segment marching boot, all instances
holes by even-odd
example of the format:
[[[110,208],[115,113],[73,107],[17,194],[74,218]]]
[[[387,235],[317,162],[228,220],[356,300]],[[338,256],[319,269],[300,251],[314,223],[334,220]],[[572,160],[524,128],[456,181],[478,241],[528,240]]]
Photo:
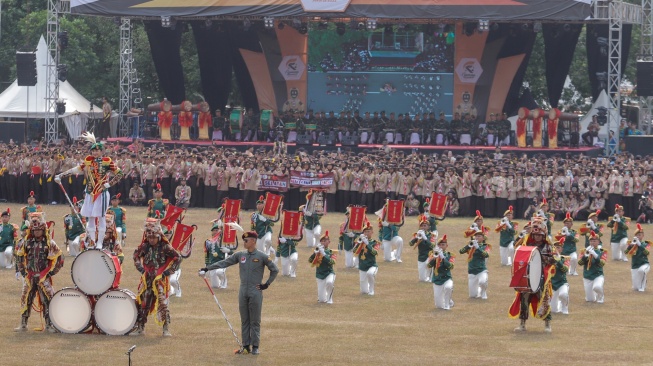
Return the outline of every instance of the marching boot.
[[[521,318],[519,327],[515,328],[514,331],[517,332],[522,332],[526,331],[526,320]]]
[[[545,320],[545,329],[544,329],[546,333],[551,333],[552,331],[551,327],[550,320]]]
[[[128,335],[133,336],[140,336],[145,334],[144,327],[144,325],[140,323],[138,323],[136,329]]]
[[[57,333],[58,331],[54,327],[51,322],[49,318],[49,317],[45,319],[46,324],[45,329],[46,332],[51,333]]]
[[[28,330],[27,325],[28,317],[24,316],[21,317],[21,322],[19,326],[20,327],[14,328],[15,333],[16,332],[24,332]]]
[[[169,331],[168,327],[168,323],[166,320],[163,325],[163,331],[162,335],[165,337],[171,337],[172,335]]]

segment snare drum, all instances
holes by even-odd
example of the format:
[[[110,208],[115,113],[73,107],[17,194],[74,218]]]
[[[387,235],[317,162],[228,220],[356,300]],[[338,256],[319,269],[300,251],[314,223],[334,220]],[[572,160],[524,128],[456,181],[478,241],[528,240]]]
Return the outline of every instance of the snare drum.
[[[72,279],[79,290],[88,295],[100,295],[108,290],[119,287],[122,271],[118,257],[111,255],[107,250],[89,249],[79,254],[73,262],[71,270]]]
[[[71,287],[69,288],[64,288],[55,293],[50,302],[49,307],[49,316],[53,326],[62,333],[74,334],[79,333],[87,329],[91,325],[92,307],[89,297],[77,289]]]
[[[544,279],[544,274],[540,251],[537,247],[531,246],[519,246],[515,251],[512,269],[512,278],[509,286],[513,288],[517,291],[535,293],[541,289]]]
[[[107,335],[127,335],[135,326],[138,314],[135,295],[132,291],[125,289],[116,289],[105,292],[96,302],[94,313],[95,322],[98,328]]]

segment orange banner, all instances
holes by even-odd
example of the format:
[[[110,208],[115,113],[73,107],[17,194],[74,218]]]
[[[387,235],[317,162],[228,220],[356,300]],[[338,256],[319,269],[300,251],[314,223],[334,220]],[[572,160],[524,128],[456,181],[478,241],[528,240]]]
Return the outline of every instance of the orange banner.
[[[239,50],[246,64],[252,79],[256,81],[254,85],[259,105],[259,110],[271,110],[277,113],[277,104],[273,86],[265,55],[263,53],[255,52],[243,49]]]
[[[435,192],[432,192],[429,209],[429,214],[433,215],[437,217],[441,217],[445,216],[447,201],[447,195],[439,194]]]
[[[513,80],[526,54],[521,54],[514,56],[503,58],[498,61],[493,80],[488,103],[488,108],[486,115],[493,113],[500,115],[503,111],[504,104]]]
[[[282,58],[293,56],[298,56],[301,61],[304,65],[303,71],[300,77],[296,80],[287,80],[286,83],[287,96],[278,96],[279,99],[284,98],[280,104],[295,106],[293,109],[299,109],[303,110],[305,108],[299,108],[300,105],[307,106],[307,70],[308,58],[307,54],[308,42],[308,34],[301,35],[295,28],[286,26],[282,29],[275,27],[276,34],[281,52]]]
[[[489,32],[484,32],[480,33],[476,32],[469,36],[465,35],[463,27],[464,22],[456,22],[455,35],[456,38],[455,45],[454,68],[457,68],[464,59],[474,59],[480,64],[485,46],[486,39]],[[465,83],[455,71],[454,80],[454,92],[453,99],[454,101],[453,110],[457,110],[459,105],[463,107],[459,109],[465,110],[465,104],[469,104],[473,105],[474,99],[474,91],[476,83]],[[470,95],[469,101],[463,101],[463,95],[467,93]]]

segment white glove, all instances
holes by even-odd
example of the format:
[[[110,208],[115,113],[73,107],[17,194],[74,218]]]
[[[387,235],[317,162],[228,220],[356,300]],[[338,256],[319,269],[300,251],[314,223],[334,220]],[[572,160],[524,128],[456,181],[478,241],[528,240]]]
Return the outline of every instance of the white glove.
[[[285,244],[287,240],[283,237],[280,237],[279,240],[280,243]]]
[[[430,216],[429,212],[425,211],[423,214],[426,219],[429,219],[430,217]]]
[[[258,219],[263,222],[266,222],[267,220],[268,219],[263,216],[264,215],[258,214]]]
[[[205,271],[201,271],[201,269],[198,273],[199,277],[205,277],[206,272]]]
[[[59,184],[60,182],[61,184],[61,179],[60,175],[56,175],[54,178],[55,183]]]
[[[319,246],[321,247],[318,247],[318,250],[320,254],[324,256],[325,254],[325,250],[323,246]]]
[[[369,242],[368,238],[364,235],[362,237],[362,242],[366,244],[366,245],[370,243]]]
[[[509,220],[505,217],[504,216],[501,220],[501,224],[504,225],[508,224],[509,222]]]
[[[613,221],[620,221],[620,216],[617,214],[616,213],[613,217]]]
[[[222,253],[227,254],[230,252],[230,249],[226,247],[221,247],[220,250]]]
[[[634,244],[638,246],[641,246],[641,243],[638,238],[634,237],[632,241],[633,243]]]
[[[474,240],[473,241],[473,246],[475,249],[479,249],[479,245],[478,241]]]
[[[15,275],[16,280],[19,281],[21,280],[22,276],[20,272],[16,272]]]
[[[569,231],[567,227],[566,226],[561,229],[561,234],[565,236],[568,236],[569,235]]]
[[[223,228],[223,224],[222,220],[218,220],[216,223],[219,228]]]
[[[352,232],[347,232],[345,233],[348,237],[352,238],[355,237],[355,234]]]
[[[126,233],[122,233],[122,238],[123,240],[126,239],[127,235]]]
[[[507,228],[511,229],[513,228],[510,222],[507,220],[505,224]]]
[[[593,250],[592,249],[590,253],[595,259],[598,258],[598,253],[597,253]]]
[[[439,249],[438,254],[438,255],[441,259],[445,259],[444,252],[443,250]]]
[[[589,219],[587,222],[587,227],[588,225],[591,229],[595,229],[596,228],[595,224],[593,220]]]
[[[112,186],[108,183],[104,183],[104,187],[107,189],[108,189]]]
[[[470,229],[475,230],[479,229],[478,228],[478,225],[475,223],[473,223],[470,227]]]
[[[389,224],[387,221],[383,221],[382,224],[382,226],[386,227],[390,225]]]
[[[304,211],[305,216],[310,216],[308,217],[312,216],[312,212],[308,211]]]
[[[586,257],[589,257],[589,250],[586,250],[584,253],[585,258]]]

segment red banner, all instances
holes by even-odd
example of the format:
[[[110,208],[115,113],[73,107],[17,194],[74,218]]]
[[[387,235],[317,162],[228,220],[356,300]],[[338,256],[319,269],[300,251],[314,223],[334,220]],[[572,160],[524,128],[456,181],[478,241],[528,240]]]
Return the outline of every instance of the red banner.
[[[288,211],[284,210],[283,212],[281,236],[294,239],[302,237],[302,213],[297,211]]]
[[[348,223],[348,231],[356,233],[362,233],[365,225],[366,210],[366,206],[349,206],[350,212]]]
[[[261,214],[268,219],[273,220],[278,220],[283,201],[283,196],[269,192],[266,194],[265,205],[261,213]]]
[[[435,192],[432,192],[429,210],[429,214],[433,215],[437,217],[441,217],[445,216],[447,201],[447,195],[439,194]]]
[[[183,220],[181,216],[185,209],[168,204],[165,217],[161,220],[161,224],[169,228],[169,229],[173,227],[176,220],[178,219]]]
[[[185,247],[189,244],[189,240],[195,229],[195,227],[193,226],[177,223],[173,236],[171,240],[171,244],[178,252],[182,252],[186,249]]]
[[[224,223],[233,222],[239,223],[239,217],[240,209],[242,201],[240,200],[226,199],[224,205],[224,212],[223,221]],[[222,244],[224,246],[233,245],[237,243],[237,231],[228,225],[223,225]]]
[[[387,223],[395,225],[402,225],[404,220],[403,221],[404,215],[404,200],[388,200],[386,209],[385,220]]]
[[[285,192],[288,190],[289,180],[289,176],[285,175],[279,176],[275,175],[262,174],[260,177],[259,189],[263,191]]]

